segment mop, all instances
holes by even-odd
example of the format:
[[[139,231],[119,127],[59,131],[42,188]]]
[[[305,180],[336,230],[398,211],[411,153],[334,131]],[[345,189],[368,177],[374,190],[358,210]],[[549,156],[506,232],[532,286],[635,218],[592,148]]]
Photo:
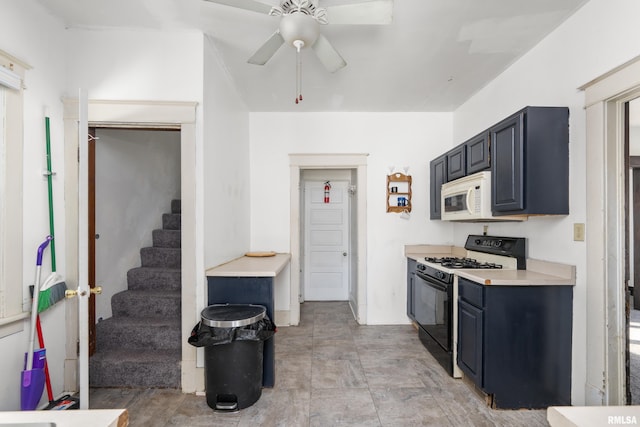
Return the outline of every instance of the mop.
[[[36,409],[42,395],[45,381],[44,362],[46,360],[44,348],[37,351],[38,360],[34,367],[34,345],[36,328],[38,300],[39,296],[41,269],[43,254],[50,241],[52,240],[52,236],[47,236],[47,239],[38,246],[36,268],[36,276],[33,291],[33,297],[31,315],[31,330],[28,350],[26,356],[26,364],[25,369],[21,374],[21,410],[32,410]]]
[[[52,272],[40,289],[40,294],[38,304],[38,313],[40,313],[64,298],[67,287],[66,284],[60,275],[56,273],[55,240],[53,202],[52,173],[51,160],[50,127],[50,120],[45,109],[46,156],[47,166],[48,199],[50,236],[52,237],[50,253],[51,253],[51,268]]]

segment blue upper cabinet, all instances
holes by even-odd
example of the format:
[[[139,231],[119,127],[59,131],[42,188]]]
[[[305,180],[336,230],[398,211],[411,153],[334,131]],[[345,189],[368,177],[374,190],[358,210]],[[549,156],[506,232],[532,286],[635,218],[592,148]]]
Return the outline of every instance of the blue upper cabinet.
[[[488,169],[490,168],[489,132],[485,131],[464,143],[466,150],[466,170],[468,175]]]
[[[447,182],[447,155],[445,154],[435,159],[430,162],[430,219],[441,219],[441,188],[443,183]]]
[[[568,126],[569,110],[565,107],[526,107],[491,128],[490,127],[492,187],[492,210],[494,215],[520,214],[537,215],[563,215],[569,213],[569,130]]]
[[[451,150],[446,154],[447,160],[447,182],[466,176],[466,148],[464,144]]]

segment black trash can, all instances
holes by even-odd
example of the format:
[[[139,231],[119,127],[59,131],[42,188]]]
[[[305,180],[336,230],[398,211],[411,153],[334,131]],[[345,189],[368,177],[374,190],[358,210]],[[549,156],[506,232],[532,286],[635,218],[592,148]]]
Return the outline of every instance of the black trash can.
[[[246,408],[255,403],[261,397],[263,377],[263,357],[264,341],[272,337],[275,332],[275,326],[266,315],[266,308],[260,305],[216,304],[205,308],[201,313],[201,321],[194,328],[188,342],[197,347],[204,347],[205,357],[205,387],[207,404],[212,408],[219,411],[234,411]]]

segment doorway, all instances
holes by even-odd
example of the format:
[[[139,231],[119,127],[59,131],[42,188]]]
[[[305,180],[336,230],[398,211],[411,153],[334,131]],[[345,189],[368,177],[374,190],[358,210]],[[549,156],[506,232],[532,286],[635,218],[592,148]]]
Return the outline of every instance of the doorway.
[[[627,225],[628,235],[627,251],[628,255],[627,272],[628,283],[626,291],[629,296],[627,303],[627,322],[626,383],[627,387],[626,398],[627,404],[634,405],[640,404],[640,268],[636,268],[640,265],[640,97],[625,104],[625,138],[628,154],[628,200]]]
[[[196,152],[196,103],[186,102],[146,102],[90,100],[88,104],[88,116],[83,119],[95,127],[121,127],[174,128],[180,130],[181,185],[182,249],[182,335],[184,343],[190,334],[192,319],[191,313],[196,312],[196,302],[193,296],[199,286],[204,287],[204,280],[198,272],[205,270],[196,254],[196,237],[202,233],[197,228],[202,215],[196,208],[196,178],[198,166]],[[68,225],[65,230],[66,248],[66,276],[68,285],[86,287],[87,276],[80,273],[85,269],[77,262],[81,258],[86,258],[86,243],[79,240],[82,229],[87,227],[86,218],[80,215],[87,203],[87,197],[79,189],[79,178],[82,167],[78,167],[80,143],[86,141],[87,128],[81,129],[80,99],[64,99],[65,165],[65,220]],[[79,359],[77,344],[79,340],[78,304],[67,303],[65,327],[67,340],[64,376],[64,390],[80,391],[81,407],[88,408],[88,360]],[[182,389],[186,392],[195,392],[197,384],[196,350],[190,346],[182,346]]]
[[[356,227],[351,227],[352,219],[351,198],[355,196],[355,185],[350,182],[352,171],[348,170],[312,171],[304,169],[301,173],[304,185],[301,197],[303,201],[301,239],[303,243],[302,270],[302,291],[301,301],[349,301],[352,308],[356,305],[355,296],[352,290],[350,273],[353,269],[351,251],[351,242],[356,240],[350,231]]]
[[[627,350],[628,346],[626,306],[628,299],[625,293],[627,269],[625,263],[626,256],[625,243],[628,231],[625,212],[626,167],[625,136],[625,105],[640,96],[640,85],[636,77],[640,72],[640,57],[634,59],[580,87],[585,93],[586,131],[586,168],[589,172],[586,177],[586,202],[588,227],[586,233],[587,246],[586,303],[589,314],[586,319],[587,343],[585,405],[624,405],[627,400]]]
[[[95,348],[95,322],[112,317],[111,298],[116,294],[127,289],[127,270],[140,265],[140,248],[152,246],[151,231],[160,227],[162,214],[169,212],[171,199],[180,199],[180,131],[175,129],[162,129],[91,127],[89,133],[94,137],[89,143],[95,146],[94,150],[89,149],[89,276],[90,288],[95,284],[103,286],[100,298],[91,297],[89,311],[91,319],[93,309],[94,322],[90,323],[90,356]]]
[[[351,182],[355,185],[353,198],[351,204],[353,222],[350,233],[356,238],[351,239],[351,250],[352,268],[350,272],[350,281],[353,290],[354,300],[350,304],[356,321],[360,324],[366,324],[367,320],[366,275],[366,233],[367,227],[366,206],[367,184],[367,154],[290,154],[290,232],[291,272],[297,274],[292,274],[290,280],[289,325],[298,325],[300,320],[300,301],[302,297],[302,242],[301,235],[302,225],[303,199],[301,195],[301,173],[305,170],[351,170]]]

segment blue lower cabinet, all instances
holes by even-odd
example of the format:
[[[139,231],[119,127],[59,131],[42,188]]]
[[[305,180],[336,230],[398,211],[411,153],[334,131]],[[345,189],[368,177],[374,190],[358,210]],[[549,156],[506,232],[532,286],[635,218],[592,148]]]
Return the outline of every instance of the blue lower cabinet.
[[[274,315],[274,277],[208,277],[208,305],[217,304],[255,304],[264,306],[268,317],[275,322]],[[263,386],[270,388],[274,387],[275,381],[275,349],[274,345],[275,337],[264,341],[263,366]]]
[[[545,408],[549,406],[571,405],[572,286],[484,286],[459,277],[458,326],[458,365],[471,380],[490,397],[493,407],[506,409],[527,408]],[[474,296],[473,300],[465,297]]]

